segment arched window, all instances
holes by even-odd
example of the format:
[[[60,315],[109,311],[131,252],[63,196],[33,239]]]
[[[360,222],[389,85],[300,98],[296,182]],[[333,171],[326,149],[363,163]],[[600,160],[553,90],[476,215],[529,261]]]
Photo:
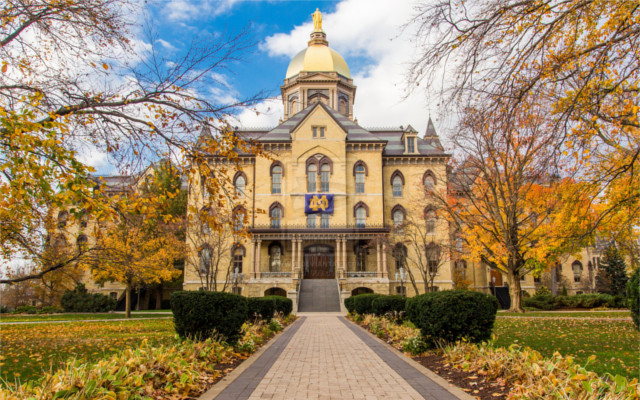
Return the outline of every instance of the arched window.
[[[241,245],[237,245],[234,250],[233,253],[233,272],[242,273],[243,267],[243,258],[245,254],[245,248]]]
[[[400,205],[395,205],[392,210],[392,214],[394,226],[394,228],[398,228],[402,226],[404,224],[404,220],[406,215],[406,212],[404,208]]]
[[[353,173],[355,178],[356,188],[356,193],[365,193],[365,178],[368,174],[368,168],[365,162],[360,160],[354,164]]]
[[[233,209],[234,227],[234,231],[239,231],[243,229],[244,227],[244,220],[246,213],[245,209],[240,206],[238,206]]]
[[[402,195],[402,190],[403,184],[401,176],[397,175],[393,177],[392,182],[393,196],[396,197],[401,197]]]
[[[356,220],[356,228],[365,228],[366,224],[366,217],[368,217],[369,211],[369,210],[368,206],[364,203],[360,201],[354,207],[354,216]]]
[[[367,243],[359,242],[354,246],[354,251],[356,258],[356,271],[366,271],[366,258],[368,251],[366,244]]]
[[[394,247],[393,252],[393,256],[395,260],[396,271],[397,270],[401,269],[399,268],[404,268],[406,264],[407,250],[407,249],[405,245],[401,243],[397,243]]]
[[[438,271],[439,266],[441,259],[441,248],[437,243],[431,242],[426,245],[425,249],[428,271],[429,275],[436,275]]]
[[[329,191],[330,171],[331,169],[329,164],[322,164],[320,169],[321,187],[320,191],[323,192],[327,192]]]
[[[314,164],[310,164],[308,165],[307,166],[307,192],[316,192],[317,188],[316,178],[317,176],[317,166]]]
[[[211,248],[207,245],[205,245],[200,251],[200,273],[203,274],[207,274],[210,270],[211,261],[212,257],[212,253]]]
[[[238,172],[235,177],[234,186],[235,188],[235,192],[236,196],[240,197],[244,197],[245,193],[246,183],[246,177],[242,172]]]
[[[60,211],[58,215],[58,226],[59,228],[63,228],[66,226],[68,218],[69,215],[67,211]]]
[[[210,208],[204,207],[200,210],[200,224],[201,232],[203,235],[207,235],[211,234],[211,228],[209,224],[210,210]]]
[[[364,193],[365,191],[365,167],[362,165],[357,165],[355,168],[355,177],[356,189],[356,193]]]
[[[61,251],[65,249],[67,245],[67,241],[65,237],[61,235],[56,237],[53,243],[54,248],[59,251]]]
[[[583,267],[582,263],[577,260],[572,263],[572,268],[574,276],[574,282],[580,282],[582,273]]]
[[[435,210],[431,208],[427,208],[425,211],[426,233],[429,234],[434,234],[436,230],[437,216],[437,214]]]
[[[283,208],[281,204],[277,202],[271,205],[269,211],[270,218],[271,224],[271,228],[280,228],[281,226],[281,222],[283,215]]]
[[[299,110],[299,104],[298,97],[293,97],[289,99],[289,114],[290,116],[296,114]]]
[[[426,191],[432,191],[435,187],[436,182],[435,177],[432,172],[429,170],[427,171],[426,171],[423,178],[423,183]]]
[[[83,253],[87,250],[88,246],[88,240],[86,235],[79,235],[76,242],[78,250],[79,253]]]
[[[271,272],[281,272],[281,263],[282,249],[279,243],[272,243],[269,248],[269,267]]]
[[[339,102],[339,106],[338,109],[339,113],[345,116],[348,116],[348,109],[347,102],[344,98],[340,98]]]
[[[364,207],[358,207],[356,210],[356,227],[359,228],[365,228],[366,224],[366,211]]]
[[[279,162],[275,162],[271,168],[271,181],[272,181],[271,185],[272,191],[271,189],[272,194],[281,194],[281,186],[283,171],[282,164]]]

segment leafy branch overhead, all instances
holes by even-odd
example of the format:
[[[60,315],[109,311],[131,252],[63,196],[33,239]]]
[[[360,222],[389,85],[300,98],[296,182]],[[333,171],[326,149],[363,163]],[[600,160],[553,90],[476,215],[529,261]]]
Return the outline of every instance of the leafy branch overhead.
[[[178,57],[170,59],[155,47],[155,34],[151,28],[142,27],[147,39],[142,43],[130,33],[140,28],[131,22],[144,14],[140,3],[121,0],[56,1],[52,0],[25,1],[9,0],[0,7],[0,168],[0,219],[2,226],[0,250],[5,261],[20,254],[36,261],[40,259],[51,213],[66,209],[76,222],[86,214],[97,220],[112,218],[113,210],[93,169],[85,162],[95,154],[105,153],[109,161],[125,174],[138,174],[148,163],[171,158],[181,176],[205,176],[209,202],[213,204],[236,202],[225,172],[239,161],[238,152],[260,152],[254,143],[247,142],[233,133],[226,120],[239,108],[253,104],[262,94],[221,104],[207,97],[207,89],[216,84],[215,76],[242,59],[244,53],[256,43],[246,31],[201,35]],[[211,163],[212,154],[228,162]],[[208,140],[200,140],[203,130],[208,133]]]

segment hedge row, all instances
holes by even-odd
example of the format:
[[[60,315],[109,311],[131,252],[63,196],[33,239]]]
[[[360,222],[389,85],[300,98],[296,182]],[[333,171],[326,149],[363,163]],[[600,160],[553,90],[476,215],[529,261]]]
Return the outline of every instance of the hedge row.
[[[78,283],[73,291],[67,290],[65,291],[61,299],[61,305],[65,312],[107,312],[115,310],[117,303],[115,300],[108,296],[97,293],[88,293],[88,292],[84,284]]]
[[[622,308],[627,306],[625,298],[621,296],[614,296],[607,294],[583,294],[571,296],[553,296],[549,294],[545,294],[523,299],[523,306],[533,308],[544,310],[552,310],[564,308],[594,308],[599,307]]]
[[[640,328],[640,268],[637,268],[631,275],[627,283],[627,295],[628,305],[630,309],[633,320],[636,326],[639,330]]]
[[[171,299],[171,307],[173,312],[175,329],[180,337],[201,340],[217,335],[221,335],[230,343],[235,343],[239,338],[242,325],[249,319],[261,318],[270,320],[275,312],[281,312],[286,315],[290,314],[292,310],[292,300],[279,296],[268,296],[260,298],[246,298],[239,295],[223,292],[187,291],[172,292]]]

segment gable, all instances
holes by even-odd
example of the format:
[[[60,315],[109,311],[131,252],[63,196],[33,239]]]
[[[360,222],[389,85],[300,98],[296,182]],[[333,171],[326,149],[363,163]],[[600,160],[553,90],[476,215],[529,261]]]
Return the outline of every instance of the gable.
[[[313,108],[311,112],[304,118],[292,132],[292,140],[339,140],[343,141],[346,140],[347,133],[344,129],[330,114],[325,107],[319,106]],[[313,128],[316,128],[316,137],[313,136]]]

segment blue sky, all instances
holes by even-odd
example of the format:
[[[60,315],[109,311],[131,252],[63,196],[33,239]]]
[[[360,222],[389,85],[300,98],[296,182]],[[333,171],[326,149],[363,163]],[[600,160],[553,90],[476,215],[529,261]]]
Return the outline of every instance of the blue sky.
[[[353,0],[331,1],[168,0],[150,3],[151,21],[165,48],[178,52],[188,46],[192,39],[203,33],[217,33],[249,25],[259,44],[251,53],[246,55],[245,62],[237,64],[220,77],[225,94],[242,98],[263,90],[274,96],[278,95],[290,59],[306,46],[312,27],[311,13],[318,7],[323,14],[323,26],[331,47],[341,53],[349,65],[357,90],[354,112],[359,122],[363,127],[412,125],[420,132],[424,132],[430,112],[438,129],[439,119],[423,87],[406,97],[405,71],[416,51],[410,30],[400,29],[413,15],[414,2],[408,0],[398,1]],[[282,115],[282,107],[278,98],[256,105],[259,115],[254,111],[247,110],[239,115],[239,125],[257,127],[274,126]]]

